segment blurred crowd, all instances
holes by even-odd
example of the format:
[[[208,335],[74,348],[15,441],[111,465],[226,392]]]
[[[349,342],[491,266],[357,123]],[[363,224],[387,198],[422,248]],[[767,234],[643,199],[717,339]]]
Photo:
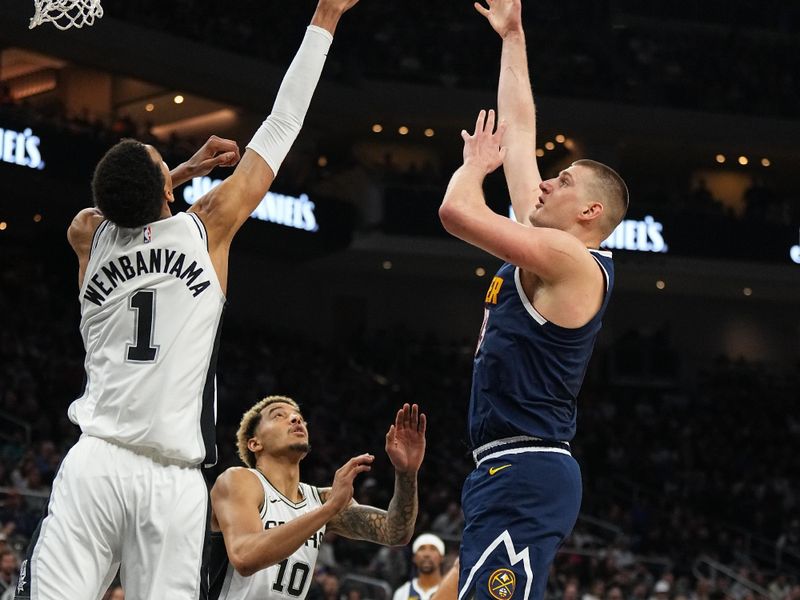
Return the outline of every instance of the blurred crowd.
[[[654,353],[653,339],[627,334],[612,342],[594,358],[580,403],[579,430],[573,450],[582,467],[585,488],[582,517],[553,568],[548,595],[554,600],[742,600],[769,596],[771,600],[800,600],[800,525],[797,482],[800,421],[792,410],[800,380],[799,372],[774,372],[765,366],[720,357],[687,376],[674,350],[649,358],[658,364],[666,355],[673,366],[655,374],[625,357]],[[309,422],[312,451],[301,467],[305,482],[328,486],[335,470],[356,452],[371,452],[378,457],[371,473],[357,482],[358,502],[387,506],[393,485],[393,472],[383,452],[384,436],[395,410],[404,402],[418,402],[429,416],[428,452],[420,477],[420,513],[416,530],[437,532],[448,544],[447,565],[457,551],[461,527],[460,486],[472,466],[465,440],[465,416],[474,340],[446,341],[397,329],[343,339],[334,345],[264,331],[231,315],[225,327],[218,374],[219,393],[218,438],[221,459],[211,476],[236,463],[234,436],[242,413],[265,394],[288,394],[299,401]],[[78,306],[73,300],[74,276],[72,261],[46,262],[33,252],[4,247],[0,278],[0,422],[0,585],[9,580],[41,513],[60,460],[79,433],[66,417],[66,406],[81,390],[83,353],[77,328]],[[328,600],[382,598],[356,578],[361,575],[384,581],[394,590],[412,573],[409,548],[385,549],[328,535],[320,557],[313,595]],[[736,577],[727,577],[708,565],[724,565]],[[668,335],[656,346],[669,348]]]
[[[539,93],[545,94],[746,114],[798,115],[800,55],[792,27],[798,23],[798,7],[786,2],[738,2],[735,7],[721,1],[680,3],[603,0],[589,3],[579,0],[547,0],[525,7],[524,16],[529,42],[531,66]],[[402,80],[455,87],[482,88],[493,85],[500,50],[497,36],[474,10],[471,3],[425,2],[414,3],[382,2],[358,7],[342,26],[335,53],[329,58],[325,73],[353,83],[366,79]],[[217,4],[183,0],[166,3],[153,0],[105,0],[106,15],[275,62],[286,63],[292,57],[298,38],[313,9],[314,2],[280,3],[269,9],[246,2]],[[482,47],[481,52],[464,52],[465,47]]]

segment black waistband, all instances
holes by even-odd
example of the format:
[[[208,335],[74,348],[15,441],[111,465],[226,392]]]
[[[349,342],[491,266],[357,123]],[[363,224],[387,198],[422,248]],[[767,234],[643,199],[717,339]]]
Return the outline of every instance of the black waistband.
[[[526,436],[517,436],[519,437],[506,438],[494,441],[483,445],[473,451],[473,457],[476,464],[488,457],[495,454],[501,455],[514,451],[523,451],[528,448],[534,449],[540,448],[544,451],[551,450],[559,452],[565,452],[571,454],[569,442],[550,440]]]

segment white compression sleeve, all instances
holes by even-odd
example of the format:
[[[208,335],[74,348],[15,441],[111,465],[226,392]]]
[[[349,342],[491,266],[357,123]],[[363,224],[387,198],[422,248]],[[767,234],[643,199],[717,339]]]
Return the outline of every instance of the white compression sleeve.
[[[271,113],[257,131],[247,147],[259,154],[276,174],[297,136],[300,130],[322,71],[328,51],[334,37],[325,29],[310,24],[307,29],[302,43],[283,79]]]

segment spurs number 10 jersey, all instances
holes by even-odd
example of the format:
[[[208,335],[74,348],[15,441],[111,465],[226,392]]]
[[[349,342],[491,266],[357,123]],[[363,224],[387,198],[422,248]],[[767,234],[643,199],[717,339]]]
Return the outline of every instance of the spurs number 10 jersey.
[[[83,395],[69,406],[69,418],[87,434],[132,447],[154,450],[164,458],[207,465],[217,462],[214,435],[216,404],[215,370],[224,297],[208,253],[207,236],[203,223],[195,214],[183,213],[137,228],[121,228],[105,220],[96,230],[80,295],[82,317],[80,327],[85,349],[86,386]]]
[[[210,600],[289,600],[306,597],[312,579],[319,550],[325,530],[324,525],[290,556],[279,563],[245,577],[239,574],[228,561],[222,533],[212,533],[211,544],[210,577]],[[260,515],[265,530],[282,525],[322,505],[317,488],[300,482],[303,499],[299,504],[292,502],[275,489],[261,473],[254,469],[249,469],[259,480],[264,490],[264,499]]]

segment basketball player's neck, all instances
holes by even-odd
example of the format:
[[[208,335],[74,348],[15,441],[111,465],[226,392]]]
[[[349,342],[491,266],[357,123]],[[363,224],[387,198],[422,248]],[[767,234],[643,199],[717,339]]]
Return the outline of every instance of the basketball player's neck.
[[[262,456],[257,457],[256,467],[269,481],[271,485],[287,498],[293,502],[300,502],[302,499],[299,489],[300,478],[299,461],[291,459],[285,456]]]

